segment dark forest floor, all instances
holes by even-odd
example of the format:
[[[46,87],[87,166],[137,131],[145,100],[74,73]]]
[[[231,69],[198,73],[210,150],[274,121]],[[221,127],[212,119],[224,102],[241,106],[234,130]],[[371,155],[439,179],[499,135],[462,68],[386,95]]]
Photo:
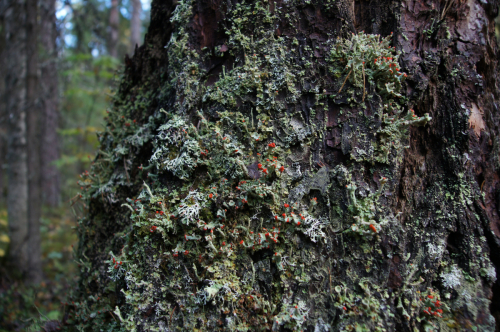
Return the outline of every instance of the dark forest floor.
[[[62,319],[64,314],[64,307],[63,303],[66,299],[66,294],[77,275],[77,265],[73,258],[73,245],[76,245],[77,237],[74,229],[75,219],[67,207],[56,209],[45,209],[41,227],[44,281],[38,285],[27,286],[22,284],[6,264],[5,259],[9,241],[7,226],[7,212],[5,208],[0,209],[0,332],[9,331],[38,331],[49,321]]]

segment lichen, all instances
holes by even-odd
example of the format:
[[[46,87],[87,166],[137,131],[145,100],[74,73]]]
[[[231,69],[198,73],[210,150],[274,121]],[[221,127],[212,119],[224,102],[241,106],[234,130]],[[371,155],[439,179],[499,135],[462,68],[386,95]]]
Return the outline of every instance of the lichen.
[[[459,287],[462,281],[462,274],[458,268],[456,267],[458,266],[452,266],[448,273],[444,273],[444,271],[441,275],[442,282],[444,287],[453,289]]]
[[[171,19],[175,28],[165,49],[169,60],[157,95],[139,94],[140,105],[118,94],[105,131],[100,137],[101,149],[90,171],[82,175],[82,202],[91,206],[91,218],[83,217],[79,222],[80,239],[79,258],[82,264],[80,299],[74,306],[74,324],[81,330],[92,330],[96,323],[109,330],[150,331],[201,330],[318,330],[394,331],[400,323],[415,330],[454,324],[454,312],[463,304],[428,287],[441,281],[444,290],[462,285],[453,282],[454,263],[443,241],[435,241],[422,229],[431,222],[443,235],[463,206],[471,205],[476,194],[468,188],[469,177],[459,173],[456,182],[444,184],[439,178],[426,189],[426,200],[433,205],[432,216],[417,213],[404,223],[394,207],[401,162],[409,139],[410,128],[425,126],[431,119],[428,114],[417,116],[404,96],[404,77],[391,38],[363,33],[316,43],[319,50],[294,37],[280,36],[273,32],[284,16],[289,23],[300,20],[291,2],[272,10],[268,2],[240,3],[224,8],[221,28],[227,37],[223,45],[199,49],[192,37],[193,1],[179,1]],[[494,277],[482,243],[473,261],[491,283]],[[91,238],[106,234],[107,250],[86,259]],[[426,244],[415,258],[410,255],[406,246],[412,238]],[[147,117],[136,122],[133,116],[145,108],[154,110]],[[120,215],[110,215],[107,206],[121,206]],[[326,158],[333,148],[346,158]],[[341,134],[331,141],[331,130]]]

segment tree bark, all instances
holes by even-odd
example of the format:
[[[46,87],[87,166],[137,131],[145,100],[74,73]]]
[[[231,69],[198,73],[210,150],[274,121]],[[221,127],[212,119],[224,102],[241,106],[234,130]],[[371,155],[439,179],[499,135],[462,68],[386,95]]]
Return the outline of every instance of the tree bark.
[[[109,54],[113,57],[118,57],[118,49],[119,27],[119,0],[111,0],[111,4],[109,22]]]
[[[82,181],[82,203],[89,211],[79,223],[81,278],[75,299],[93,310],[105,304],[113,306],[122,328],[140,331],[159,330],[388,331],[418,331],[441,330],[494,331],[499,318],[500,287],[495,274],[500,265],[499,173],[498,50],[494,36],[494,19],[498,12],[498,1],[260,1],[252,2],[191,0],[152,2],[151,23],[143,45],[125,64],[125,70],[95,162]],[[98,318],[102,324],[115,324],[113,318],[103,315]],[[77,319],[75,324],[90,331],[90,323]]]
[[[38,5],[37,0],[26,0],[26,104],[25,102],[26,112],[27,148],[28,178],[28,222],[29,254],[29,267],[27,280],[32,283],[37,283],[41,281],[42,277],[41,252],[40,222],[41,214],[41,179],[40,168],[41,164],[40,151],[40,143],[41,137],[40,130],[41,110],[39,100],[39,91],[38,87],[39,81],[38,44]]]
[[[5,189],[6,170],[7,136],[7,114],[5,104],[5,79],[1,79],[0,82],[0,201],[6,202],[5,198],[6,188]],[[5,59],[5,27],[5,23],[6,1],[0,1],[0,26],[3,32],[0,36],[0,64],[4,69],[7,65]]]
[[[40,38],[44,53],[41,63],[41,81],[40,87],[41,91],[40,96],[43,106],[43,110],[41,155],[41,169],[43,202],[48,205],[54,207],[58,206],[60,202],[60,172],[52,163],[60,157],[59,138],[57,132],[57,128],[59,128],[59,96],[57,70],[57,49],[56,45],[57,33],[55,9],[55,0],[46,0],[40,2],[41,13]]]
[[[132,12],[130,24],[131,37],[130,38],[130,54],[133,55],[136,47],[141,45],[141,38],[142,22],[141,18],[142,12],[142,5],[140,0],[132,0]]]
[[[24,3],[17,1],[7,1],[5,8],[5,34],[6,44],[4,60],[7,64],[4,68],[5,90],[4,99],[6,107],[8,124],[7,157],[8,194],[7,202],[10,245],[9,250],[9,261],[16,271],[26,275],[28,271],[29,261],[28,234],[28,180],[27,157],[26,126],[26,111],[23,103],[26,92],[24,77],[26,68],[25,45],[25,33],[24,26],[25,18]]]
[[[6,174],[5,170],[6,170],[7,138],[7,127],[6,129],[7,120],[6,113],[4,105],[4,98],[0,98],[0,121],[3,125],[0,125],[0,199],[4,202],[6,202],[5,197],[6,199],[6,189],[5,184]],[[0,84],[0,94],[4,94],[5,90],[4,84]],[[4,53],[0,52],[0,56]]]

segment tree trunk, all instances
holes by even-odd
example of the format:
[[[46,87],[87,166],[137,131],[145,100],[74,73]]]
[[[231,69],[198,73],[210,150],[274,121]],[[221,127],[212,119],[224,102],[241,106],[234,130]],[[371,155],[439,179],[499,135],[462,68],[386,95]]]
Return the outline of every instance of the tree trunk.
[[[38,7],[37,0],[26,0],[26,104],[25,102],[26,111],[27,147],[28,177],[28,221],[29,255],[29,268],[27,277],[29,282],[34,283],[40,282],[42,277],[41,260],[41,246],[40,229],[41,207],[41,183],[40,168],[41,164],[40,151],[40,117],[41,109],[39,103],[38,86],[39,82],[38,65],[38,30],[37,17]]]
[[[4,101],[4,98],[0,98],[0,200],[5,203],[6,193],[5,183],[6,175],[5,171],[6,167],[7,141],[7,120]],[[2,80],[0,83],[0,96],[5,92],[5,88]],[[0,55],[5,54],[1,50]]]
[[[493,23],[498,1],[258,1],[254,2],[190,0],[152,2],[151,23],[143,45],[125,64],[125,73],[100,140],[102,146],[89,172],[81,179],[83,206],[89,210],[79,223],[81,274],[79,286],[76,326],[91,331],[96,318],[102,327],[116,324],[115,317],[127,330],[191,330],[418,331],[441,330],[494,331],[499,315],[500,293],[496,272],[500,266],[499,170],[498,55]],[[91,322],[82,317],[82,306],[93,312],[104,307],[115,307],[114,316],[102,312]]]
[[[60,202],[60,172],[52,163],[60,157],[59,142],[57,131],[59,127],[59,96],[57,70],[57,52],[56,45],[57,33],[55,9],[55,0],[46,0],[41,2],[41,12],[40,37],[44,52],[44,56],[41,62],[41,82],[40,86],[41,90],[40,97],[42,99],[43,109],[41,156],[41,175],[43,199],[44,203],[53,207],[58,206]]]
[[[5,19],[5,35],[6,43],[4,60],[6,64],[4,68],[5,90],[4,99],[6,107],[8,136],[7,144],[7,162],[8,192],[7,203],[10,245],[9,250],[9,261],[16,271],[26,275],[28,271],[29,262],[28,239],[28,182],[26,128],[26,111],[23,104],[26,91],[24,78],[26,66],[25,47],[25,32],[24,28],[25,14],[22,2],[9,0],[6,4]]]
[[[0,202],[6,202],[5,197],[6,190],[5,186],[6,182],[5,181],[6,177],[5,174],[7,146],[7,114],[5,104],[5,79],[0,79]],[[7,65],[5,57],[5,44],[6,40],[5,29],[5,23],[6,1],[0,1],[0,27],[3,31],[0,35],[0,65],[4,69]]]
[[[111,4],[109,22],[109,29],[110,33],[109,38],[109,54],[113,57],[118,57],[118,49],[119,27],[119,0],[111,0]]]
[[[141,19],[142,11],[142,5],[140,0],[132,0],[132,12],[130,24],[131,37],[130,40],[130,54],[133,55],[136,47],[137,46],[141,45],[141,37],[142,23]]]

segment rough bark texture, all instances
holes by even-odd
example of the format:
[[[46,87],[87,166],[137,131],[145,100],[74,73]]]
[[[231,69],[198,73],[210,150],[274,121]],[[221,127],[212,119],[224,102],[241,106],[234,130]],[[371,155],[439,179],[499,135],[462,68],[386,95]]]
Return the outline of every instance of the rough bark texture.
[[[130,25],[130,29],[131,33],[130,38],[130,54],[134,54],[136,47],[141,45],[141,38],[142,22],[141,18],[142,12],[142,5],[140,0],[132,0],[132,11]]]
[[[125,73],[101,140],[101,149],[90,171],[82,175],[82,204],[89,212],[79,221],[81,277],[69,323],[91,331],[94,324],[135,331],[215,330],[400,331],[494,331],[500,293],[496,276],[500,239],[499,201],[498,70],[493,24],[498,4],[492,1],[289,1],[251,2],[194,0],[181,2],[153,1],[150,27],[144,44],[132,59],[125,59]]]
[[[55,0],[40,1],[41,17],[40,25],[41,29],[40,38],[43,49],[43,55],[40,62],[41,68],[40,97],[43,109],[42,131],[41,158],[41,169],[43,202],[48,205],[54,207],[59,205],[60,201],[60,173],[53,163],[55,160],[59,159],[60,153],[59,138],[57,132],[57,128],[59,128],[59,98],[57,68],[57,51],[56,46],[57,32],[55,10]]]
[[[7,202],[10,244],[9,251],[9,261],[17,271],[25,274],[29,265],[28,254],[28,179],[26,137],[26,114],[23,102],[25,97],[25,83],[23,79],[26,66],[25,47],[24,40],[25,36],[24,25],[25,19],[23,3],[16,1],[7,1],[5,8],[5,26],[6,42],[5,57],[6,65],[4,69],[5,89],[4,99],[7,111],[8,126],[7,155],[8,196]]]

